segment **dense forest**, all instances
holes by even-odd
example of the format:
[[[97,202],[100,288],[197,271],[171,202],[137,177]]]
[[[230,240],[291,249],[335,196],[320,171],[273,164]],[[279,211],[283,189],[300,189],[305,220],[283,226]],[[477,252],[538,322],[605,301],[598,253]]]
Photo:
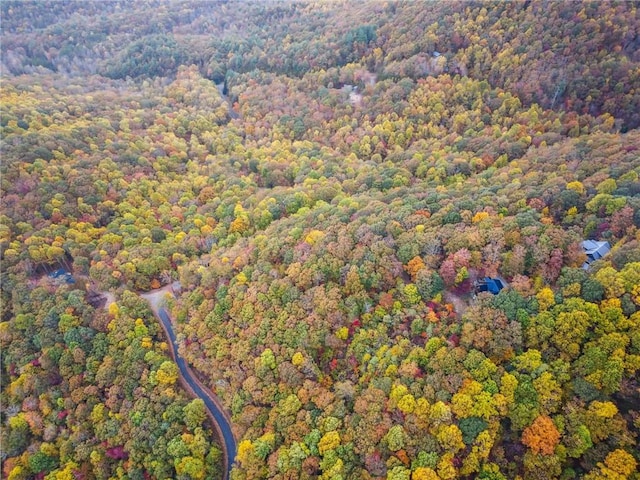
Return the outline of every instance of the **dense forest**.
[[[140,294],[179,282],[180,288],[164,299],[178,335],[178,350],[230,414],[239,445],[230,479],[523,479],[638,480],[640,411],[640,18],[637,2],[300,1],[6,1],[1,2],[0,220],[1,476],[10,480],[223,479],[224,451],[201,401],[183,389],[160,324]],[[607,242],[611,251],[595,262],[585,255],[584,240]],[[500,292],[481,292],[478,287],[487,276],[503,283]]]

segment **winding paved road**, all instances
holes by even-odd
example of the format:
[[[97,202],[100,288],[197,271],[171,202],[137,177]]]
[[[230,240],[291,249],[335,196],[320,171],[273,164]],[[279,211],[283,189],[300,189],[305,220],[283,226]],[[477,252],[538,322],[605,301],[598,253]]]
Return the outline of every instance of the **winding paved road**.
[[[219,439],[221,439],[224,457],[224,480],[229,480],[231,471],[237,452],[236,440],[231,426],[230,417],[217,397],[199,381],[191,368],[179,354],[177,340],[169,314],[163,306],[166,294],[171,294],[179,283],[175,282],[164,287],[139,295],[149,303],[153,313],[159,321],[169,341],[170,353],[179,368],[181,385],[193,396],[202,399],[205,405],[207,413],[213,424]],[[103,308],[108,309],[109,305],[115,301],[115,296],[109,292],[100,292],[108,300]]]
[[[195,376],[192,370],[178,352],[178,347],[175,334],[172,325],[171,320],[166,309],[161,307],[157,310],[156,314],[170,340],[172,355],[180,370],[181,376],[189,390],[196,396],[204,401],[206,407],[214,421],[213,422],[219,436],[223,440],[225,471],[224,479],[228,480],[230,473],[233,461],[236,457],[237,447],[229,419],[224,410],[212,393],[207,389],[201,383]]]

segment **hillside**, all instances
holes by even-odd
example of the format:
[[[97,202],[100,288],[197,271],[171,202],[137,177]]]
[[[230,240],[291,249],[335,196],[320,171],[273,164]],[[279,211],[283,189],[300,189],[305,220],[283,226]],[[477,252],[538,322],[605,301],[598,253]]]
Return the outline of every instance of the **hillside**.
[[[634,2],[199,2],[4,2],[0,3],[2,53],[0,179],[2,477],[10,479],[222,479],[223,451],[201,403],[182,389],[158,321],[139,294],[179,281],[181,288],[167,307],[175,322],[180,353],[229,412],[239,444],[231,479],[288,478],[419,480],[466,478],[503,479],[639,479],[637,435],[640,429],[640,25]],[[612,250],[600,260],[589,261],[581,244],[586,239],[607,242]],[[498,278],[506,287],[496,295],[476,291],[483,277]],[[107,292],[116,302],[104,308],[99,299]]]

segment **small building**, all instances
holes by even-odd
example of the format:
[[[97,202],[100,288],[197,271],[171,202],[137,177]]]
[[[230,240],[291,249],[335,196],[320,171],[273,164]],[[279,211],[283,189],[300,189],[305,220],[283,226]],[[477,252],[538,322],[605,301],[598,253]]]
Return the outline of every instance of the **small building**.
[[[49,278],[56,279],[62,277],[67,274],[67,271],[63,269],[58,269],[48,274]]]
[[[48,274],[48,277],[52,279],[67,283],[67,284],[71,284],[75,283],[75,279],[71,273],[63,269],[58,269]]]
[[[587,258],[582,267],[585,270],[589,269],[591,263],[602,258],[610,252],[611,248],[609,242],[603,241],[586,240],[582,242],[582,247]]]
[[[475,289],[477,293],[485,292],[489,292],[496,296],[505,286],[504,283],[499,278],[484,277],[484,278],[475,282]]]

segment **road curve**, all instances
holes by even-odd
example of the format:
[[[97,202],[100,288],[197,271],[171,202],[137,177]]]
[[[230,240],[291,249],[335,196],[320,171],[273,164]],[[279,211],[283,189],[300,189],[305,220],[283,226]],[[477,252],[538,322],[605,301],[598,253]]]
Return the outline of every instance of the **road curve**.
[[[198,380],[192,370],[182,357],[178,354],[178,347],[175,334],[170,318],[166,309],[159,307],[155,313],[168,337],[172,355],[180,370],[181,378],[187,389],[195,396],[203,400],[219,437],[223,442],[224,464],[225,470],[223,480],[228,480],[234,459],[236,458],[237,448],[236,441],[231,426],[229,418],[227,414],[217,398]]]

